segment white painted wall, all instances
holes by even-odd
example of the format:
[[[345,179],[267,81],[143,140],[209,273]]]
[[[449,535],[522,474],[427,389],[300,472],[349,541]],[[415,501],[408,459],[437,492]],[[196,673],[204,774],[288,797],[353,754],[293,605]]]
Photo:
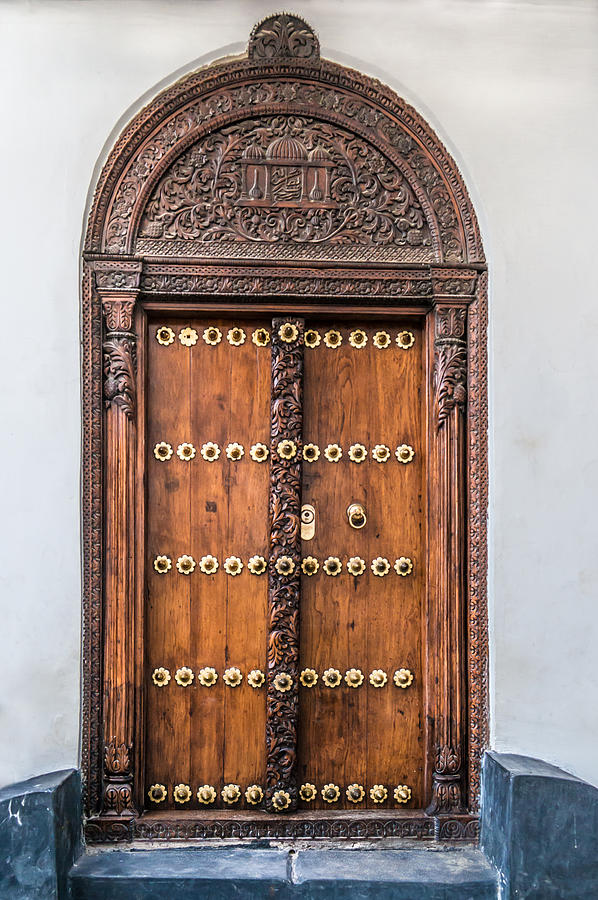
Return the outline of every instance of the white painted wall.
[[[593,1],[455,0],[420,2],[389,0],[315,0],[290,4],[316,26],[327,55],[381,77],[414,103],[456,154],[480,215],[491,271],[491,516],[492,746],[542,757],[598,784],[598,683],[596,677],[598,571],[596,508],[598,480],[596,398],[598,317],[595,280],[598,135],[598,13]],[[141,0],[126,2],[87,0],[4,1],[0,6],[0,61],[2,310],[0,470],[2,474],[1,570],[0,784],[78,762],[80,599],[78,261],[85,205],[91,179],[121,124],[160,86],[214,55],[240,50],[254,22],[275,8],[257,0]],[[33,266],[25,254],[37,251]]]

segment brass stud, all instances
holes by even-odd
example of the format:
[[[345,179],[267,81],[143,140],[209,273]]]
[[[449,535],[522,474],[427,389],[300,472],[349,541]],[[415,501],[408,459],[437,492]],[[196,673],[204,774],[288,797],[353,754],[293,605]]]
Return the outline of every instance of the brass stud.
[[[202,445],[201,454],[204,460],[208,462],[212,462],[216,461],[219,457],[221,452],[219,447],[217,443],[213,442],[207,442]]]
[[[340,794],[340,788],[336,784],[330,783],[325,785],[322,789],[321,794],[324,800],[328,803],[332,803],[338,801]]]
[[[394,790],[393,794],[394,798],[397,803],[407,803],[411,799],[412,793],[410,788],[406,785],[398,785]]]
[[[349,340],[350,346],[357,349],[360,349],[366,346],[367,342],[367,336],[366,332],[360,329],[356,329],[350,333]]]
[[[190,327],[185,327],[180,331],[179,336],[180,343],[184,346],[189,347],[193,346],[197,343],[198,339],[198,333],[194,328]]]
[[[340,685],[342,681],[342,677],[340,671],[334,668],[330,668],[325,670],[322,677],[323,682],[326,687],[333,689]]]
[[[163,441],[156,444],[154,448],[154,457],[160,461],[166,461],[170,459],[173,455],[173,447],[168,443]]]
[[[188,576],[193,572],[196,566],[196,563],[193,557],[185,554],[179,557],[176,563],[176,567],[180,574]]]
[[[346,671],[345,677],[345,681],[348,686],[352,688],[358,688],[363,683],[364,679],[364,675],[360,669],[352,668]]]
[[[167,685],[171,680],[171,676],[169,670],[163,667],[155,668],[152,674],[152,680],[155,685],[159,687],[163,687]]]
[[[303,446],[303,458],[306,462],[311,463],[316,462],[320,455],[320,450],[317,444],[309,443]]]
[[[201,669],[198,674],[198,680],[201,685],[205,687],[211,687],[217,683],[218,675],[215,668],[207,666]]]
[[[289,807],[291,803],[291,796],[287,791],[279,790],[274,792],[272,799],[272,804],[275,810],[279,812],[283,811]]]
[[[222,341],[222,333],[218,327],[214,326],[208,326],[203,333],[203,339],[208,345],[215,346]]]
[[[323,569],[326,575],[334,577],[339,575],[342,569],[342,565],[340,559],[337,557],[328,557],[323,564]]]
[[[248,787],[245,792],[245,797],[247,802],[252,805],[257,805],[262,802],[264,795],[262,788],[258,785],[253,784]]]
[[[342,456],[342,451],[341,447],[337,444],[329,444],[324,451],[324,455],[327,461],[334,463],[338,463]]]
[[[359,557],[351,557],[346,564],[347,570],[350,574],[354,576],[358,576],[362,575],[365,571],[366,565],[365,560]]]
[[[374,334],[373,338],[373,342],[374,346],[378,349],[384,349],[389,347],[391,343],[391,337],[389,333],[385,331],[379,331]]]
[[[184,804],[190,801],[192,797],[192,792],[190,786],[186,784],[179,784],[174,787],[173,792],[173,798],[175,802],[180,804]]]
[[[395,453],[397,460],[401,463],[406,464],[412,461],[414,457],[415,453],[414,449],[409,445],[403,444],[398,446]]]
[[[241,793],[239,785],[235,784],[226,784],[221,791],[221,795],[225,803],[231,805],[237,802],[241,798]]]
[[[319,346],[321,342],[321,336],[315,329],[310,329],[305,332],[304,337],[304,342],[306,347],[311,348],[315,348]]]
[[[182,687],[187,687],[191,685],[195,677],[193,671],[189,667],[183,666],[178,669],[175,673],[175,680],[178,685]]]
[[[385,576],[389,572],[391,567],[389,562],[386,558],[378,557],[373,560],[371,565],[371,569],[374,575],[381,577]]]
[[[250,573],[255,575],[259,575],[263,574],[266,570],[267,566],[266,560],[261,556],[256,555],[250,558],[248,562],[248,569]]]
[[[215,574],[219,566],[218,560],[215,556],[207,555],[201,558],[200,565],[200,571],[205,574],[210,575]]]
[[[342,342],[342,337],[339,331],[332,329],[325,333],[324,338],[324,342],[327,347],[332,349],[336,348],[340,346]]]
[[[276,450],[280,458],[288,461],[294,459],[297,453],[297,446],[295,442],[288,439],[286,439],[279,442],[276,448]]]
[[[300,786],[299,794],[301,799],[305,802],[312,802],[316,798],[317,792],[315,785],[310,783],[305,783]]]
[[[297,340],[299,333],[297,326],[292,323],[288,322],[281,325],[278,330],[278,335],[281,340],[286,343],[291,343]]]
[[[239,461],[244,455],[244,448],[241,444],[234,442],[236,443],[229,443],[226,448],[225,452],[228,459],[234,461]]]
[[[250,452],[251,460],[258,462],[263,462],[268,458],[269,452],[268,448],[265,444],[261,443],[257,443],[251,446]]]
[[[369,677],[369,681],[372,686],[376,688],[383,688],[386,684],[388,680],[387,674],[384,670],[376,669],[371,672]]]
[[[413,673],[408,669],[402,668],[395,671],[393,678],[395,685],[400,688],[405,689],[409,687],[412,683],[414,678]]]
[[[315,669],[307,668],[303,669],[300,675],[300,681],[301,685],[307,688],[311,688],[315,686],[318,680],[318,675]]]
[[[231,556],[226,559],[223,566],[226,573],[231,576],[236,576],[240,574],[243,568],[243,564],[240,558],[235,556]]]
[[[189,461],[196,457],[196,450],[193,444],[187,442],[183,442],[178,446],[177,451],[177,456],[183,461]]]
[[[401,576],[405,577],[411,574],[413,570],[413,563],[411,559],[405,557],[401,557],[396,560],[394,564],[394,568],[397,574]]]
[[[157,330],[156,335],[156,339],[160,345],[167,346],[173,343],[175,339],[175,334],[171,327],[164,326],[160,326]]]
[[[415,338],[414,334],[410,331],[401,331],[397,336],[396,341],[398,346],[402,349],[408,349],[413,346],[415,342]]]
[[[251,670],[247,676],[247,682],[253,689],[257,689],[262,687],[265,681],[265,673],[258,669],[253,669],[255,670]]]
[[[304,575],[308,576],[312,576],[316,574],[319,569],[319,564],[317,559],[311,556],[308,556],[302,560],[301,569]]]
[[[160,803],[165,801],[167,797],[167,791],[166,787],[162,784],[153,784],[148,791],[148,796],[151,801],[155,803]]]
[[[164,574],[172,569],[172,563],[171,559],[167,556],[163,555],[158,555],[155,559],[153,564],[155,571],[160,574]]]
[[[360,463],[364,461],[367,457],[367,450],[365,446],[359,443],[356,443],[349,448],[349,458],[352,462],[356,463]]]
[[[260,347],[264,347],[268,345],[270,341],[270,334],[265,328],[259,328],[254,330],[252,334],[252,341],[256,346]]]
[[[273,686],[276,691],[283,693],[290,691],[293,686],[293,679],[290,674],[283,672],[276,675],[273,681]]]
[[[246,337],[245,331],[241,327],[236,326],[228,330],[227,335],[227,341],[233,346],[240,346],[245,343]]]
[[[238,667],[231,667],[226,669],[223,676],[223,680],[226,685],[232,688],[234,688],[240,685],[242,681],[242,674]]]
[[[365,796],[365,791],[362,785],[355,783],[348,785],[345,793],[348,800],[353,803],[358,803],[362,801]]]
[[[295,563],[290,557],[283,555],[276,560],[274,567],[277,573],[284,576],[289,576],[293,574],[295,570]]]
[[[388,796],[388,792],[387,788],[383,785],[375,784],[370,790],[369,794],[374,803],[380,804],[386,801]]]
[[[385,445],[381,444],[377,444],[372,450],[372,456],[375,461],[379,463],[385,463],[389,458],[391,453],[390,448]]]
[[[207,785],[200,786],[197,792],[197,798],[199,802],[205,805],[209,805],[215,802],[217,795],[216,791],[214,787],[206,784]]]

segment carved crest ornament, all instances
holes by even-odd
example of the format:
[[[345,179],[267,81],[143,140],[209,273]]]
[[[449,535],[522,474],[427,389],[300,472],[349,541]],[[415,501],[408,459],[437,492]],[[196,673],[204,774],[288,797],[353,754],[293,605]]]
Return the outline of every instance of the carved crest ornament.
[[[82,294],[84,442],[83,477],[84,574],[82,743],[88,840],[191,839],[203,837],[404,836],[471,840],[476,835],[481,755],[487,741],[486,507],[487,503],[486,422],[486,266],[475,214],[460,173],[438,137],[412,107],[379,82],[323,58],[313,29],[298,16],[280,13],[254,27],[246,54],[204,68],[171,85],[140,111],[121,133],[98,179],[85,239]],[[246,822],[200,819],[182,825],[164,818],[150,821],[139,815],[143,737],[139,717],[137,661],[143,659],[143,632],[139,622],[144,587],[129,548],[143,535],[136,452],[143,391],[138,367],[143,355],[143,304],[251,304],[274,299],[300,330],[292,303],[342,305],[364,315],[371,307],[403,310],[428,322],[431,348],[430,387],[435,425],[430,470],[440,489],[428,521],[438,550],[431,565],[435,581],[447,589],[430,600],[430,640],[437,649],[429,678],[451,686],[451,701],[439,696],[429,717],[430,805],[422,816],[352,819],[350,824],[326,812],[316,827],[301,818],[269,817]],[[269,689],[266,744],[268,757],[267,796],[289,783],[296,737],[296,695],[283,700]],[[283,426],[277,415],[291,416],[285,434],[301,428],[301,410],[292,400],[301,383],[302,357],[280,345],[273,348],[273,392],[283,399],[273,406],[272,436]],[[297,520],[297,465],[280,463],[285,472],[273,473],[273,550],[295,547],[299,535],[288,524]],[[275,575],[269,575],[269,680],[277,672],[276,641],[297,647],[293,623],[298,593],[281,589]],[[458,547],[449,536],[457,531],[465,537]]]

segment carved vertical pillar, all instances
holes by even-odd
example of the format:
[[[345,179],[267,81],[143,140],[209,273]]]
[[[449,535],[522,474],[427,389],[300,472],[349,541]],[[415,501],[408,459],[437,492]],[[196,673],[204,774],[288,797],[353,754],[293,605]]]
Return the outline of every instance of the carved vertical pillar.
[[[135,567],[136,401],[136,339],[133,326],[133,316],[137,290],[101,290],[102,279],[98,274],[97,279],[104,317],[105,331],[103,350],[105,416],[104,439],[105,465],[105,491],[104,666],[104,769],[102,815],[114,817],[128,817],[138,814],[134,803],[132,758],[134,739],[134,679],[135,649],[134,645]],[[110,286],[122,284],[111,272]]]
[[[281,812],[295,808],[297,804],[297,787],[296,780],[299,656],[299,622],[301,538],[300,534],[303,373],[303,320],[293,319],[273,319],[272,330],[270,543],[267,668],[267,708],[266,741],[267,746],[266,805],[271,810]]]
[[[429,660],[433,669],[434,717],[434,765],[432,777],[432,800],[427,810],[429,814],[456,813],[464,810],[463,758],[465,715],[465,639],[464,630],[466,578],[466,464],[467,306],[453,301],[436,301],[434,333],[434,347],[431,475],[434,499],[430,511],[431,536],[436,550],[432,558],[430,585],[430,647],[434,649]]]

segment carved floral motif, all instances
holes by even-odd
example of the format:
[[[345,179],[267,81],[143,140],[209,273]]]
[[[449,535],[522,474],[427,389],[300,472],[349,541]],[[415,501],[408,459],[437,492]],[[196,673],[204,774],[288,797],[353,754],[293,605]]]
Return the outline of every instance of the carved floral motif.
[[[251,33],[248,48],[248,57],[253,60],[271,60],[276,58],[285,59],[292,58],[303,59],[317,59],[319,55],[319,41],[310,26],[302,19],[296,16],[284,13],[271,16],[256,25]]]

